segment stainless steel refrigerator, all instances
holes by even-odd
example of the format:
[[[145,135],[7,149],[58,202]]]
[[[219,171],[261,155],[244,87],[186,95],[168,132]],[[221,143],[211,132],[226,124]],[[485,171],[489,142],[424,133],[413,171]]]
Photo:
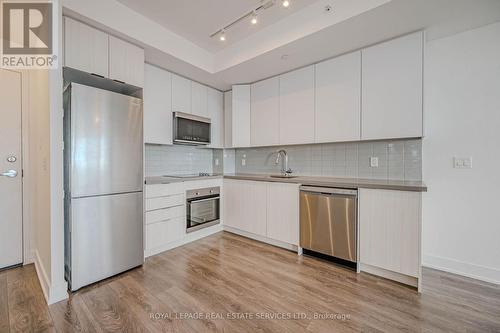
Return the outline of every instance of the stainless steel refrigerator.
[[[64,91],[65,179],[65,272],[69,287],[72,291],[140,265],[144,262],[143,241],[143,116],[141,99],[76,83],[69,83]]]

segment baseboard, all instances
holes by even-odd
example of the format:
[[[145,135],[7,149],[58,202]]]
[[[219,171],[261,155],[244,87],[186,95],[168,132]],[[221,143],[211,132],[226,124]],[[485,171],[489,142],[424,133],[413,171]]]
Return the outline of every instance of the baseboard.
[[[367,273],[385,278],[391,280],[404,284],[409,285],[418,289],[419,285],[419,279],[415,277],[409,276],[374,266],[366,264],[360,263],[360,270]]]
[[[224,231],[226,231],[232,233],[268,244],[279,247],[296,252],[298,251],[298,246],[296,245],[289,244],[284,242],[272,239],[262,236],[258,235],[248,232],[235,228],[228,226],[224,226]]]
[[[145,258],[158,254],[189,243],[216,233],[222,231],[222,224],[217,225],[213,226],[190,233],[188,233],[182,238],[176,241],[171,242],[155,248],[145,250]]]
[[[471,278],[500,285],[500,270],[494,268],[481,266],[452,259],[424,254],[423,257],[423,266]]]
[[[51,285],[51,281],[50,281],[43,265],[41,259],[37,250],[34,250],[32,256],[35,265],[35,269],[46,301],[49,305],[60,301],[68,298],[67,287],[65,283],[55,286]]]
[[[48,277],[39,255],[38,250],[34,250],[33,253],[32,257],[34,262],[37,275],[44,295],[47,302],[48,302],[50,293],[49,291],[50,287],[50,280]]]

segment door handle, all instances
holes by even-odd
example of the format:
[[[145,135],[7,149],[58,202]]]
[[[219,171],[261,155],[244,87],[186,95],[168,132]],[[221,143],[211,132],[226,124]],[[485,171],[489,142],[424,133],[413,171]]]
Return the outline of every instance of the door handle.
[[[8,170],[8,171],[1,173],[0,176],[4,176],[7,177],[12,178],[16,177],[18,173],[16,172],[18,171],[12,170]]]

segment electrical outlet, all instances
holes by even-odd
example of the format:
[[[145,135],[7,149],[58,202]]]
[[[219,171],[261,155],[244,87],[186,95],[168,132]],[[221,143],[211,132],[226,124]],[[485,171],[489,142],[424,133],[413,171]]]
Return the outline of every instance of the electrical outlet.
[[[215,158],[215,166],[219,166],[219,159],[217,158]]]
[[[454,168],[461,169],[471,169],[472,167],[472,157],[455,157],[453,158]]]
[[[241,161],[241,165],[244,166],[246,166],[246,159],[242,159]]]
[[[370,157],[370,167],[374,168],[378,168],[379,164],[378,161],[379,163],[378,157]]]

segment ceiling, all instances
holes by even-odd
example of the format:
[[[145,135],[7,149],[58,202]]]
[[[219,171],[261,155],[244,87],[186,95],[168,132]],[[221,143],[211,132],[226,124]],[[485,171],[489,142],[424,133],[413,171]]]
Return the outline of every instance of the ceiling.
[[[195,44],[211,52],[217,52],[232,44],[249,36],[257,31],[282,19],[317,1],[318,0],[290,0],[290,6],[286,8],[278,1],[271,7],[258,13],[258,24],[254,25],[250,24],[249,20],[239,22],[226,32],[226,41],[222,42],[216,37],[210,39],[210,35],[260,5],[260,0],[191,0],[187,1],[169,0],[150,0],[146,1],[130,0],[117,0],[121,3],[142,15],[154,21],[169,30],[189,40]]]
[[[495,22],[500,21],[500,0],[319,0],[315,1],[291,0],[292,8],[285,16],[281,13],[268,20],[268,26],[261,25],[254,31],[243,31],[251,24],[240,23],[243,27],[239,39],[229,35],[223,48],[212,51],[200,46],[204,39],[209,45],[204,47],[220,47],[220,41],[207,39],[208,35],[253,6],[256,2],[252,0],[185,0],[181,1],[161,0],[85,0],[63,0],[64,13],[145,48],[146,62],[222,90],[229,90],[233,84],[250,83],[349,52],[418,30],[425,30],[427,40],[440,38]],[[167,27],[145,16],[148,10],[154,12],[167,11],[179,21],[167,23],[175,27]],[[323,9],[328,3],[335,9],[327,15]],[[140,14],[128,6],[139,6]],[[195,37],[183,37],[190,34]]]

